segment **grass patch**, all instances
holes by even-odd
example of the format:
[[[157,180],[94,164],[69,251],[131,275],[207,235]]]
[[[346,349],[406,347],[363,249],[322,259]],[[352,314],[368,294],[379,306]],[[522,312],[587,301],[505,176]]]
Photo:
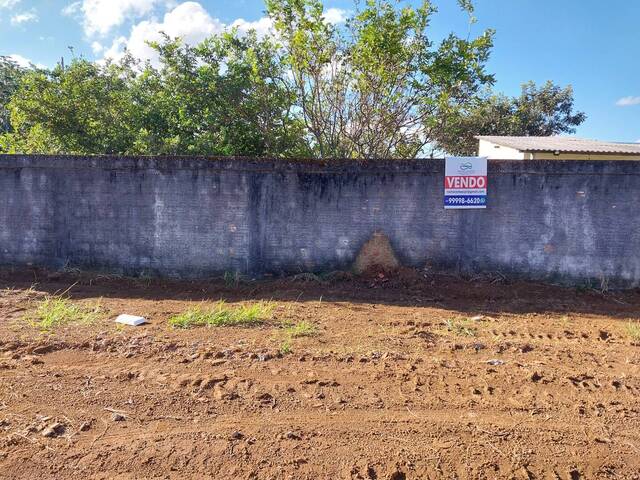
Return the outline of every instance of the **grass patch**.
[[[290,338],[287,338],[282,341],[280,345],[279,350],[282,355],[284,355],[288,354],[292,352],[292,343]]]
[[[294,324],[287,325],[285,329],[285,334],[291,338],[306,337],[312,336],[317,333],[317,329],[315,325],[309,322],[305,321],[301,321]]]
[[[101,309],[100,305],[90,306],[86,306],[74,303],[68,299],[60,296],[50,296],[38,302],[36,310],[27,316],[28,321],[43,330],[52,330],[58,327],[71,324],[89,324],[99,319],[101,315]]]
[[[224,326],[250,326],[262,323],[271,318],[275,306],[269,302],[260,302],[249,305],[243,305],[235,307],[227,305],[224,301],[220,301],[209,307],[199,306],[169,318],[169,325],[175,328],[189,328],[201,326],[217,327]]]
[[[467,336],[471,337],[476,336],[477,332],[476,328],[472,327],[470,319],[448,319],[445,323],[448,331],[460,336]]]
[[[631,321],[627,324],[626,328],[628,336],[634,341],[640,341],[640,323],[636,322],[631,322]]]
[[[281,339],[279,349],[280,353],[284,355],[293,352],[293,340],[296,338],[313,336],[317,334],[317,328],[313,323],[306,321],[300,321],[296,323],[283,323],[282,326],[284,327],[278,335]]]

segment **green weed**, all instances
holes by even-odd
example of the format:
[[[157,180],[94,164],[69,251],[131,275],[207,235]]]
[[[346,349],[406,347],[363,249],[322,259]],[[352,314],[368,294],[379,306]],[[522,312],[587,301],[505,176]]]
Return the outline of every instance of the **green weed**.
[[[101,315],[101,307],[98,305],[90,306],[86,306],[74,303],[68,299],[60,296],[49,296],[37,303],[36,310],[26,317],[32,324],[44,330],[52,330],[58,327],[70,324],[89,324],[99,319]]]
[[[285,330],[285,334],[291,338],[306,337],[315,335],[317,333],[317,329],[315,325],[309,322],[305,321],[300,321],[300,322],[286,326]]]
[[[445,323],[448,331],[461,336],[476,336],[477,332],[475,328],[471,326],[471,321],[468,319],[448,319]]]
[[[250,326],[258,324],[270,319],[274,308],[273,304],[269,302],[260,302],[249,305],[243,305],[235,307],[227,305],[224,301],[220,301],[209,307],[199,306],[173,316],[169,318],[169,325],[175,328],[189,328],[201,326],[217,327],[224,326]]]
[[[285,355],[291,353],[292,351],[292,347],[291,340],[290,338],[286,338],[281,342],[279,350],[281,354]]]

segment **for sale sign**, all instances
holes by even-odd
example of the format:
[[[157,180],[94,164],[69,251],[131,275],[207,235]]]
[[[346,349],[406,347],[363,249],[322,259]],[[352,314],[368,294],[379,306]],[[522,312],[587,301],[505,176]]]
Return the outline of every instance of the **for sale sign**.
[[[444,209],[467,209],[486,208],[487,182],[487,157],[446,157],[445,162]]]

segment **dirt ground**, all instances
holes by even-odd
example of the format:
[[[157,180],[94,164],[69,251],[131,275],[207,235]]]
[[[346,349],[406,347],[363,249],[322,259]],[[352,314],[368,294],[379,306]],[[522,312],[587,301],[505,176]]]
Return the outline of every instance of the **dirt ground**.
[[[640,342],[628,326],[639,319],[640,294],[636,291],[608,292],[482,279],[472,280],[407,271],[397,276],[362,279],[342,278],[320,282],[311,276],[236,284],[226,282],[173,282],[98,276],[3,270],[0,274],[0,478],[87,478],[110,479],[175,478],[302,479],[640,479]],[[167,325],[168,317],[201,303],[223,299],[234,304],[269,299],[276,305],[272,321],[254,328],[227,327],[175,330]],[[67,326],[45,334],[24,320],[40,298],[67,290],[73,302],[101,305],[105,317],[94,324]],[[314,336],[288,339],[283,322],[311,321],[318,328]],[[116,326],[113,318],[123,312],[146,316],[151,322],[141,327]]]

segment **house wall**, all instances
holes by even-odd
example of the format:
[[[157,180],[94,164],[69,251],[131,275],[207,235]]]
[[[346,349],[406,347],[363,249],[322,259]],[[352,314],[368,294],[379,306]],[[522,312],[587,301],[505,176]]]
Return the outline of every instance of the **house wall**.
[[[495,144],[487,140],[480,139],[479,142],[478,156],[485,157],[485,156],[489,159],[520,160],[525,159],[525,154],[522,152],[516,149]]]
[[[402,264],[419,268],[425,265],[465,272],[495,272],[527,278],[570,283],[607,280],[610,285],[640,286],[640,161],[488,161],[488,207],[484,210],[443,210],[444,161],[438,160],[359,162],[274,161],[270,160],[128,157],[0,156],[0,264],[19,265],[67,266],[135,275],[143,273],[187,278],[204,277],[232,271],[252,274],[349,269],[360,248],[377,230],[386,233]]]

